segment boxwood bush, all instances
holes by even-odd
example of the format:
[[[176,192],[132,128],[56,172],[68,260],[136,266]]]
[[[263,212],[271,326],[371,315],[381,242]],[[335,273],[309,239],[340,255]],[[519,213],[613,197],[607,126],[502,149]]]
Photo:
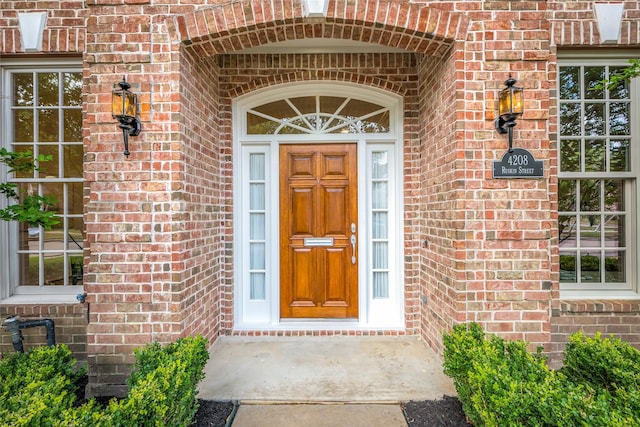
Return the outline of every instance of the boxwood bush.
[[[73,406],[75,398],[74,381],[85,372],[73,373],[74,361],[68,349],[63,345],[35,349],[24,355],[16,354],[0,362],[0,378],[8,378],[0,392],[0,425],[9,427],[46,426],[83,427],[168,426],[185,427],[191,424],[197,410],[197,385],[204,376],[203,369],[208,357],[206,340],[201,337],[180,338],[174,343],[164,346],[154,343],[135,351],[136,361],[128,381],[129,393],[124,399],[111,401],[104,408],[93,399],[78,407]]]
[[[496,336],[487,336],[477,323],[456,325],[450,333],[444,336],[444,372],[453,379],[460,400],[466,415],[475,426],[640,426],[640,411],[637,388],[639,352],[627,344],[614,339],[586,339],[580,334],[573,335],[565,356],[565,368],[557,372],[549,369],[540,348],[534,354],[528,351],[528,344],[523,341],[508,341]]]

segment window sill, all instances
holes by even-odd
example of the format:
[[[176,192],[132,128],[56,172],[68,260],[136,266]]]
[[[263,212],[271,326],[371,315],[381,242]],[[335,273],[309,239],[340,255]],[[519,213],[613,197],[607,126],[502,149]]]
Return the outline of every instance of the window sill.
[[[37,288],[32,289],[22,292],[24,288],[19,289],[14,295],[0,300],[0,305],[32,305],[55,304],[79,304],[79,303],[76,297],[78,293],[83,293],[84,291],[82,286],[71,286],[64,289],[59,289],[60,292],[52,292],[52,290]]]
[[[597,301],[640,300],[640,294],[632,291],[593,291],[571,290],[560,290],[560,301],[589,301],[593,300]]]

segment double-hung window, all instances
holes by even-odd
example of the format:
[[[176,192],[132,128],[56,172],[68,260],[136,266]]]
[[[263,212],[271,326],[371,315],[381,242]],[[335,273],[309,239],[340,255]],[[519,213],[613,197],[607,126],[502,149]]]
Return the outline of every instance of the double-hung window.
[[[0,180],[16,183],[20,194],[36,194],[55,197],[56,203],[49,207],[58,214],[59,223],[48,230],[25,223],[11,222],[0,222],[0,299],[35,293],[41,301],[43,295],[74,294],[82,284],[83,270],[83,244],[84,238],[83,215],[82,76],[80,61],[16,62],[5,61],[0,69],[1,131],[1,145],[10,151],[19,152],[31,151],[36,157],[41,154],[51,156],[51,160],[41,164],[38,172],[9,174],[6,168],[0,169]],[[0,206],[5,207],[8,201],[2,198]]]
[[[622,298],[637,297],[637,267],[638,263],[636,227],[638,214],[637,198],[638,154],[638,130],[637,126],[638,106],[637,82],[628,82],[611,89],[598,89],[598,82],[606,80],[629,64],[625,59],[605,59],[597,60],[578,57],[560,61],[558,74],[559,122],[558,133],[559,167],[558,198],[558,213],[560,288],[562,298]]]

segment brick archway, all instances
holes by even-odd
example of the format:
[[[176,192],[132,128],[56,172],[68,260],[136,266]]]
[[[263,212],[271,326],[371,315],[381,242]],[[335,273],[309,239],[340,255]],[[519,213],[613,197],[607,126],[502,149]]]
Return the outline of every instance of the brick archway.
[[[285,73],[257,79],[241,85],[230,85],[227,90],[221,93],[222,97],[230,100],[246,94],[263,88],[281,84],[308,81],[323,81],[353,83],[373,88],[377,88],[394,94],[403,95],[407,92],[407,88],[401,85],[383,79],[370,76],[341,71],[329,70],[323,71],[319,69],[317,73],[308,71]]]
[[[245,0],[201,9],[188,13],[171,17],[167,22],[169,33],[173,40],[188,46],[201,56],[210,56],[238,51],[270,43],[314,38],[339,39],[370,43],[438,57],[444,56],[453,42],[465,39],[470,20],[464,15],[419,4],[403,2],[380,2],[376,10],[368,9],[366,2],[361,2],[357,8],[346,4],[345,0],[330,0],[326,19],[305,18],[300,0],[292,0],[290,5],[274,8],[272,0]]]

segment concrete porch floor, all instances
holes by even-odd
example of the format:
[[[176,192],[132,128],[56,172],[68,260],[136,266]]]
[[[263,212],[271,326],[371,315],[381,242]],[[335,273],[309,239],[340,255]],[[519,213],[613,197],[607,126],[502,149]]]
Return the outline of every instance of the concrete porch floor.
[[[304,403],[317,402],[394,403],[412,400],[425,400],[440,399],[444,395],[455,396],[455,389],[451,380],[442,373],[442,364],[436,355],[418,337],[336,337],[220,337],[210,350],[210,358],[205,368],[205,377],[200,384],[198,398],[210,400],[236,400],[246,403]]]

